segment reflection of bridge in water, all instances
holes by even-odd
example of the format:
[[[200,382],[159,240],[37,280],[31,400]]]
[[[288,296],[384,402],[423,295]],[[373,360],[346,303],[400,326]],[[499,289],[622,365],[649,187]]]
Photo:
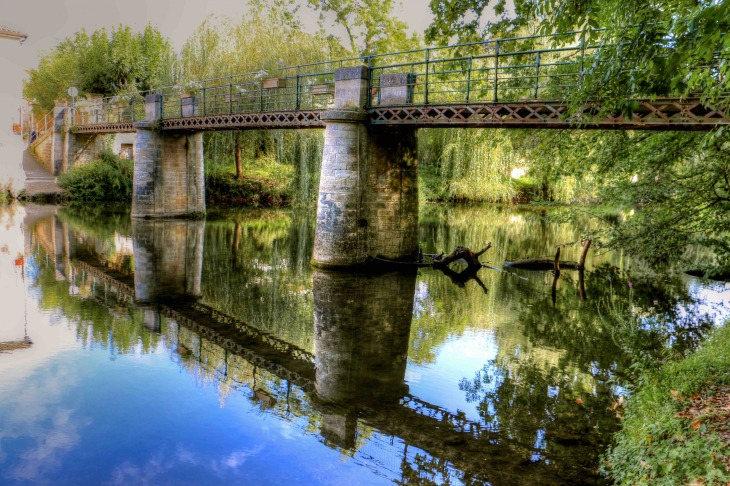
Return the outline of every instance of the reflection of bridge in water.
[[[419,449],[433,458],[443,475],[457,468],[459,477],[467,483],[520,484],[538,476],[549,484],[585,481],[585,477],[559,477],[560,458],[540,457],[544,452],[531,444],[519,443],[476,422],[411,395],[404,382],[416,279],[415,275],[392,273],[374,276],[366,276],[320,271],[314,272],[314,354],[200,302],[204,222],[175,220],[135,220],[132,225],[134,244],[134,272],[126,272],[104,258],[97,239],[75,232],[54,218],[45,226],[54,230],[61,245],[43,244],[47,251],[62,251],[55,261],[63,263],[68,281],[80,276],[92,280],[92,294],[101,299],[101,295],[133,304],[144,311],[144,324],[151,332],[159,332],[164,318],[197,334],[199,349],[182,342],[178,330],[176,345],[202,366],[211,366],[202,356],[203,339],[224,350],[227,364],[230,355],[241,357],[254,367],[267,372],[306,393],[309,404],[321,417],[318,433],[328,445],[355,452],[361,424],[404,442],[405,450],[400,450],[391,442],[386,448],[402,460],[401,469],[406,466],[407,447]],[[277,399],[264,390],[251,388],[255,397],[272,413],[278,413],[270,404]],[[364,462],[385,460],[367,456]]]

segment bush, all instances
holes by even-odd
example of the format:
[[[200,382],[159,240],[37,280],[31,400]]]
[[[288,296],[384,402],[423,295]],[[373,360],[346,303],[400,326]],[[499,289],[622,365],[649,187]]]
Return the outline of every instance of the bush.
[[[88,202],[105,201],[132,202],[133,175],[134,169],[133,161],[120,159],[117,155],[109,150],[103,150],[100,155],[100,159],[79,167],[73,168],[58,177],[58,184],[67,191],[70,199],[77,201],[84,201]]]
[[[238,180],[232,174],[222,174],[218,175],[207,175],[206,180],[206,199],[209,204],[229,204],[253,206],[277,206],[288,205],[290,201],[286,182],[278,182],[274,179],[247,177]]]

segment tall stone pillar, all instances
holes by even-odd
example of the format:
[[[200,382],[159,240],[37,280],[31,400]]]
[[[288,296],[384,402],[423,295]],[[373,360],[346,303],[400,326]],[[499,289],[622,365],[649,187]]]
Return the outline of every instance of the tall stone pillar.
[[[370,256],[397,260],[410,258],[418,250],[418,186],[417,163],[417,129],[410,127],[383,127],[369,126],[364,108],[367,104],[368,82],[368,68],[362,67],[338,69],[335,74],[335,108],[321,115],[326,124],[324,152],[320,180],[313,264],[323,268],[334,268],[354,266],[364,262]],[[395,104],[396,96],[390,96],[391,103]]]
[[[177,300],[198,299],[201,294],[201,286],[205,222],[179,219],[160,220],[133,219],[132,224],[134,247],[134,280],[136,300],[141,303],[151,303],[168,300]]]
[[[146,100],[146,121],[136,123],[137,132],[134,151],[135,155],[132,218],[172,217],[201,215],[205,213],[205,200],[203,150],[203,132],[162,132],[159,128],[162,99],[161,95],[149,95]]]
[[[397,403],[409,390],[404,382],[416,281],[415,274],[407,275],[395,272],[373,277],[315,269],[313,277],[316,372],[315,383],[318,398],[325,406],[332,405],[323,412],[322,435],[342,447],[350,447],[354,440],[356,411],[361,406],[378,407]]]

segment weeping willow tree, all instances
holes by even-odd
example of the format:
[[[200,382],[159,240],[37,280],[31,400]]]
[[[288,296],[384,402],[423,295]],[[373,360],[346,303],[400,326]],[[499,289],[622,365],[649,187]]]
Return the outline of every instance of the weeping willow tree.
[[[333,38],[321,30],[312,34],[304,32],[296,13],[298,8],[292,0],[272,2],[253,1],[249,12],[239,19],[223,18],[211,16],[206,19],[184,45],[179,58],[178,77],[180,81],[208,79],[243,73],[263,72],[270,73],[281,67],[319,62],[346,57],[344,48]],[[205,161],[207,174],[218,177],[234,175],[238,179],[249,177],[266,180],[278,186],[285,186],[294,204],[303,204],[313,200],[316,193],[323,146],[323,132],[319,130],[269,130],[265,131],[234,131],[205,134]]]
[[[497,129],[423,129],[419,137],[419,159],[424,177],[422,186],[423,198],[430,199],[495,202],[512,200],[516,193],[511,175],[513,169],[523,163],[514,151],[505,130]]]

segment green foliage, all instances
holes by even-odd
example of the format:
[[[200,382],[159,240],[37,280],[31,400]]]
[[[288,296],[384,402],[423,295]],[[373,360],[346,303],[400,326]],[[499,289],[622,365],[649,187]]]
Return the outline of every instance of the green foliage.
[[[127,90],[146,90],[163,85],[170,81],[170,70],[173,64],[174,56],[170,43],[154,28],[148,25],[142,33],[134,33],[129,26],[120,25],[109,32],[105,29],[98,30],[89,35],[83,30],[63,40],[53,49],[41,55],[38,68],[29,70],[28,77],[24,82],[24,98],[37,100],[39,109],[44,112],[53,108],[55,99],[67,98],[67,89],[74,85],[83,93],[111,95]]]
[[[272,75],[277,68],[344,58],[345,50],[322,30],[312,34],[304,32],[302,25],[292,11],[292,1],[266,2],[254,2],[251,9],[240,19],[212,16],[207,17],[183,46],[179,58],[178,84],[193,80],[200,80],[244,73],[264,72]]]
[[[120,159],[117,155],[107,149],[101,152],[100,159],[81,166],[72,168],[58,177],[58,185],[67,190],[70,198],[75,201],[93,202],[100,201],[118,201],[131,202],[133,182],[133,161]]]
[[[245,177],[239,180],[231,174],[221,174],[219,175],[207,175],[206,180],[206,200],[210,203],[255,206],[277,206],[288,205],[290,200],[285,183],[271,179],[256,177]]]
[[[326,14],[334,14],[334,25],[339,25],[344,28],[347,34],[352,56],[365,56],[375,54],[410,50],[420,48],[421,44],[420,38],[416,34],[408,35],[407,24],[394,16],[393,12],[395,5],[393,0],[307,0],[309,6]],[[320,15],[320,26],[324,21],[324,15]]]
[[[437,168],[439,182],[433,180],[433,170],[426,169],[432,177],[427,183],[427,193],[435,194],[435,200],[482,201],[488,202],[509,201],[515,196],[511,178],[511,171],[517,164],[508,136],[504,130],[462,129],[431,129],[422,131],[419,137],[419,161],[424,168]]]
[[[676,417],[677,413],[688,406],[685,399],[703,391],[709,383],[730,383],[730,325],[718,329],[701,349],[684,360],[672,363],[660,371],[645,373],[637,392],[628,402],[622,430],[617,434],[615,444],[605,457],[607,472],[618,485],[726,484],[730,479],[730,475],[718,458],[730,454],[730,450],[715,433],[705,436],[703,428],[696,432],[690,425],[690,420]]]
[[[730,206],[730,141],[722,128],[706,136],[679,132],[646,133],[571,130],[557,132],[521,130],[509,133],[513,148],[527,161],[528,175],[542,181],[544,199],[566,202],[608,202],[634,208],[624,222],[596,236],[611,248],[621,248],[658,266],[684,259],[689,266],[693,246],[712,250],[714,256],[698,263],[708,275],[727,274],[730,267],[730,239],[728,213]],[[730,52],[730,23],[729,2],[697,2],[686,0],[663,0],[659,2],[604,0],[574,2],[515,0],[513,12],[507,12],[505,2],[442,0],[430,1],[435,17],[426,38],[443,42],[455,36],[462,42],[519,35],[561,33],[577,29],[581,34],[554,37],[553,46],[585,39],[588,46],[580,85],[567,94],[566,101],[575,112],[601,99],[599,116],[621,113],[629,118],[639,105],[635,98],[673,95],[698,96],[711,107],[725,109],[730,98],[719,96],[729,90],[728,63],[724,61]],[[497,17],[495,21],[484,20],[492,6]]]
[[[212,78],[241,73],[258,72],[274,73],[278,67],[326,61],[343,57],[347,54],[341,45],[322,31],[311,34],[304,32],[290,1],[271,3],[255,2],[252,9],[240,19],[208,17],[185,44],[180,55],[180,80]],[[235,157],[238,150],[243,171],[249,176],[259,180],[232,186],[226,182],[214,189],[213,197],[224,196],[216,190],[229,186],[236,191],[235,198],[249,199],[260,190],[256,186],[267,187],[273,180],[277,186],[290,185],[287,189],[276,188],[276,196],[265,196],[262,200],[283,198],[297,205],[311,204],[316,198],[323,145],[323,132],[318,130],[306,131],[302,130],[218,132],[205,134],[205,170],[219,181],[229,181],[227,174],[235,173]]]

